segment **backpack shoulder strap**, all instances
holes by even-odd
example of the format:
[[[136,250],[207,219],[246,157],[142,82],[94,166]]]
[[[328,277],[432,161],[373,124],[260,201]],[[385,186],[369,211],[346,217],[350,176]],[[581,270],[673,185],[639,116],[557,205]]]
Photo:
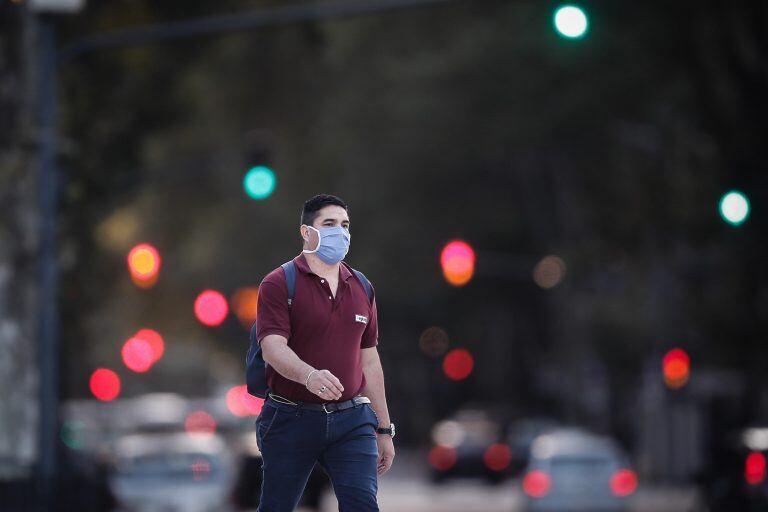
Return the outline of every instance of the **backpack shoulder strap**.
[[[355,274],[363,286],[369,299],[369,303],[373,301],[373,291],[372,286],[370,282],[363,273],[355,269],[352,269]]]
[[[294,297],[295,293],[296,281],[296,269],[294,261],[291,260],[281,265],[284,271],[288,293],[288,305],[290,306]]]

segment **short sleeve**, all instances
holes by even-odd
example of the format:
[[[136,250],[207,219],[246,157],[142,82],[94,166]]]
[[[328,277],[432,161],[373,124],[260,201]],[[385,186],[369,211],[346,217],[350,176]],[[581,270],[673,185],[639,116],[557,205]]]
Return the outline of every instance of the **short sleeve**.
[[[375,294],[374,294],[371,306],[370,319],[362,336],[361,343],[361,348],[370,348],[378,345],[378,332],[377,309]]]
[[[275,334],[289,339],[291,334],[288,294],[283,271],[280,267],[269,274],[262,282],[259,288],[257,309],[256,330],[256,336],[259,343],[266,336]]]

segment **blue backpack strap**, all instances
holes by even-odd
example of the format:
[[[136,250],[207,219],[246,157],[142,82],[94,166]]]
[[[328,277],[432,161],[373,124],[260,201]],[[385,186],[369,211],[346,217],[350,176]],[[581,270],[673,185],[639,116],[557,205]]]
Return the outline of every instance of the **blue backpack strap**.
[[[257,343],[257,323],[258,322],[254,321],[251,328],[250,333],[250,339],[251,343]]]
[[[373,291],[372,286],[370,282],[363,273],[355,269],[352,269],[355,274],[363,286],[369,299],[369,303],[373,301]]]
[[[288,293],[288,305],[290,306],[294,297],[295,293],[296,279],[296,269],[294,261],[290,260],[291,261],[285,263],[281,265],[284,271]]]

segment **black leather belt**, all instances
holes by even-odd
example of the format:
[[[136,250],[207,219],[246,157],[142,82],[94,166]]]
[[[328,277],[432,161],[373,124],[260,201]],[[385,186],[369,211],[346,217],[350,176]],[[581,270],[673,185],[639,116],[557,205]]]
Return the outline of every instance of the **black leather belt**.
[[[293,401],[276,394],[270,393],[268,398],[279,404],[292,406],[303,409],[325,412],[329,414],[335,412],[351,408],[362,404],[371,403],[370,399],[364,396],[356,396],[351,399],[341,402],[317,403],[298,401]]]

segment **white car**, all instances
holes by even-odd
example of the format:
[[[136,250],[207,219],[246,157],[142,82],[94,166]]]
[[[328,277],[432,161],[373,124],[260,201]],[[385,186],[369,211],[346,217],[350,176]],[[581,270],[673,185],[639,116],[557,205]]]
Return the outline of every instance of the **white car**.
[[[531,455],[523,479],[523,488],[526,498],[526,508],[529,512],[600,511],[624,511],[627,507],[627,497],[633,494],[637,487],[637,476],[629,466],[625,455],[612,439],[592,435],[583,431],[562,429],[548,432],[536,438],[532,446]]]
[[[164,434],[140,434],[125,436],[115,444],[115,470],[110,480],[110,486],[119,502],[121,512],[216,512],[231,510],[230,493],[234,475],[231,456],[223,440],[217,435],[190,435],[184,432]]]

